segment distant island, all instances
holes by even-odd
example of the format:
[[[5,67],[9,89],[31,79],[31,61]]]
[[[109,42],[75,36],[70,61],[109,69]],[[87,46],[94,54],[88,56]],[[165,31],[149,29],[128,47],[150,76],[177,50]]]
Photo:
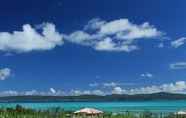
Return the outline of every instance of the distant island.
[[[186,100],[186,94],[181,94],[171,93],[159,92],[161,93],[143,94],[137,94],[133,95],[121,94],[123,95],[115,94],[102,96],[94,95],[89,95],[71,96],[12,96],[0,97],[0,102],[99,102],[116,101],[116,102],[123,101],[141,101],[158,100]]]

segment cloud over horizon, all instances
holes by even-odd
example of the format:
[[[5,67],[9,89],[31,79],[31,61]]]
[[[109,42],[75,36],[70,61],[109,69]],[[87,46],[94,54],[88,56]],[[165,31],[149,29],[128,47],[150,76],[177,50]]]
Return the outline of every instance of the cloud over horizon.
[[[66,96],[73,95],[71,96],[86,95],[102,95],[119,94],[127,94],[131,95],[136,94],[148,94],[161,92],[176,93],[186,93],[186,82],[184,81],[177,81],[173,83],[167,83],[159,85],[146,86],[142,87],[131,88],[129,89],[120,87],[119,85],[115,86],[112,86],[112,90],[110,91],[103,89],[95,89],[91,90],[87,89],[88,90],[73,89],[69,91],[55,90],[57,89],[51,88],[50,87],[49,91],[39,91],[35,90],[25,91],[16,91],[14,90],[0,91],[0,95],[3,96],[27,95],[34,95],[49,96],[47,95],[54,96]]]
[[[185,91],[186,89],[186,82],[184,81],[176,81],[178,82],[165,84],[159,85],[155,85],[143,87],[138,88],[126,89],[122,89],[122,88],[118,86],[114,87],[112,93],[115,94],[148,94],[162,92],[178,93],[185,93],[184,89]]]

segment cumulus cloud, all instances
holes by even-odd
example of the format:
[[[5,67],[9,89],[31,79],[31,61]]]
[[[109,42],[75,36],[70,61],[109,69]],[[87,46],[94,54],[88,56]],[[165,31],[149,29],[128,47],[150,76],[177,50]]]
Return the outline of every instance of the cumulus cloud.
[[[123,88],[118,85],[117,86],[113,86],[111,91],[98,89],[92,90],[86,90],[72,89],[71,91],[67,91],[65,92],[60,90],[56,90],[52,88],[49,89],[49,91],[39,91],[35,90],[27,91],[21,91],[23,92],[12,90],[2,91],[0,92],[0,96],[10,96],[29,95],[33,95],[50,96],[48,95],[55,96],[66,96],[70,95],[74,96],[85,95],[101,95],[118,94],[148,94],[160,92],[178,93],[185,93],[186,89],[186,82],[184,81],[176,81],[178,82],[164,84],[158,85],[154,85],[142,87],[131,88],[129,89]]]
[[[23,31],[13,31],[13,33],[7,32],[0,32],[0,49],[1,51],[16,52],[27,52],[41,50],[49,50],[54,48],[58,45],[62,45],[63,44],[63,40],[62,35],[57,32],[54,24],[50,23],[44,23],[39,29],[35,28],[28,24],[23,25],[22,30]],[[41,32],[39,31],[40,29],[41,31]]]
[[[178,62],[170,64],[170,69],[186,69],[186,62]]]
[[[105,34],[109,35],[116,34],[117,38],[122,39],[127,39],[125,40],[130,39],[128,40],[143,38],[151,38],[159,36],[161,36],[162,33],[160,32],[155,28],[147,22],[144,23],[140,25],[137,25],[132,23],[127,19],[118,19],[120,20],[116,20],[109,22],[106,23],[100,27],[100,32],[101,34]]]
[[[71,90],[69,95],[73,95],[77,96],[82,95],[105,95],[104,91],[97,89],[95,90]]]
[[[121,88],[122,87],[114,87],[112,91],[112,94],[123,94],[127,91],[126,90]]]
[[[4,69],[0,69],[0,80],[4,80],[8,78],[9,76],[10,78],[11,73],[11,69],[7,68],[2,68]]]
[[[94,82],[96,83],[90,83],[89,86],[91,87],[95,87],[108,88],[113,88],[117,86],[132,86],[136,83],[128,83],[114,82],[108,82],[98,83]]]
[[[106,95],[104,94],[106,93],[101,90],[94,90],[93,89],[92,94],[97,95]]]
[[[24,52],[38,51],[49,50],[53,49],[57,46],[60,46],[64,44],[64,41],[74,43],[79,45],[86,46],[90,47],[98,51],[102,51],[123,52],[129,52],[141,49],[139,42],[142,40],[146,40],[157,39],[160,41],[167,40],[164,33],[159,30],[148,22],[144,22],[140,24],[136,24],[132,22],[125,18],[108,21],[96,18],[89,21],[83,28],[79,30],[75,30],[75,31],[68,34],[63,33],[59,33],[53,23],[44,23],[41,25],[36,26],[38,27],[33,27],[29,24],[25,24],[22,26],[22,30],[18,31],[4,32],[0,32],[0,51],[3,51],[9,53],[15,52],[19,53]],[[186,37],[182,37],[178,39],[171,42],[171,47],[177,48],[185,44],[186,40]],[[160,42],[157,47],[161,48],[165,47],[164,43]]]
[[[70,92],[70,95],[74,95],[77,96],[82,94],[83,93],[79,90],[75,90],[73,88]]]
[[[70,95],[76,95],[74,96],[85,95],[90,95],[91,93],[91,91],[89,90],[83,90],[85,91],[77,90],[71,90],[70,93]]]
[[[131,22],[127,19],[118,19],[110,21],[107,21],[96,18],[89,21],[87,25],[85,25],[83,29],[75,31],[69,34],[59,33],[56,29],[55,25],[51,23],[45,23],[34,28],[30,24],[26,24],[22,26],[22,31],[2,32],[0,32],[0,51],[13,52],[26,52],[35,51],[50,50],[56,47],[57,46],[61,46],[64,42],[63,38],[64,40],[69,42],[85,46],[87,46],[91,47],[96,50],[101,51],[117,51],[129,52],[140,49],[138,45],[138,40],[145,39],[150,39],[159,38],[163,36],[164,34],[152,25],[151,25],[147,22],[145,22],[141,24],[135,24]]]
[[[186,42],[186,37],[181,37],[183,38],[180,38],[171,42],[171,46],[175,48],[177,48],[185,44]]]
[[[119,44],[115,42],[109,37],[108,37],[104,39],[103,40],[96,43],[94,48],[97,50],[104,51],[122,51],[129,52],[135,50],[136,50],[139,48],[135,45],[125,45]]]
[[[32,91],[26,91],[25,90],[24,95],[38,95],[38,91],[34,90],[30,90]]]
[[[104,25],[105,23],[106,25],[106,21],[102,20],[98,18],[93,18],[95,19],[90,20],[86,26],[85,24],[84,30],[92,30],[90,31],[95,30],[101,29],[99,28]]]
[[[10,90],[4,91],[0,91],[0,96],[29,96],[33,95],[48,96],[60,96],[69,95],[63,91],[59,90],[55,90],[54,88],[50,88],[49,91],[42,91],[32,90],[22,91]]]
[[[19,92],[12,90],[6,90],[8,91],[4,91],[0,92],[0,96],[15,96],[19,95]]]
[[[186,89],[186,82],[184,81],[178,81],[174,83],[173,83],[158,85],[160,86],[155,85],[144,87],[138,88],[126,89],[122,89],[122,88],[117,86],[113,88],[113,89],[112,93],[115,94],[147,94],[161,92],[166,92],[175,93],[184,92]]]
[[[110,21],[106,21],[98,19],[94,19],[90,21],[89,21],[87,25],[84,28],[84,30],[75,31],[68,35],[64,34],[66,41],[70,41],[70,42],[86,46],[90,46],[96,50],[103,51],[121,51],[128,52],[139,49],[138,44],[137,46],[137,41],[141,39],[151,39],[158,38],[164,35],[165,34],[159,31],[153,26],[146,22],[139,25],[131,23],[128,19],[122,19]]]
[[[140,75],[140,76],[144,78],[152,78],[153,76],[151,73],[147,72]]]
[[[69,39],[67,40],[73,43],[84,45],[91,45],[92,41],[92,36],[89,34],[83,31],[76,31],[74,32],[69,35],[64,35],[65,39]]]

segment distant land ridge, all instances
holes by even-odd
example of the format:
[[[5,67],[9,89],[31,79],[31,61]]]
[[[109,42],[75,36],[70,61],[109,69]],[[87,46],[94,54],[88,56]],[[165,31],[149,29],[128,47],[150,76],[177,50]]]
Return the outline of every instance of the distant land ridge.
[[[0,102],[99,102],[116,101],[139,101],[156,100],[186,100],[186,94],[169,93],[163,92],[159,92],[161,93],[143,94],[137,94],[133,95],[121,94],[123,95],[115,94],[102,96],[96,95],[89,95],[71,96],[10,96],[0,97]]]

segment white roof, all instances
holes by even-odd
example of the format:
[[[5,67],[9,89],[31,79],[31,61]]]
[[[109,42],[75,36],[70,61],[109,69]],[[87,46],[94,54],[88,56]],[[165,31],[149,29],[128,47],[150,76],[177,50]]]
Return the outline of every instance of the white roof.
[[[175,114],[182,115],[186,115],[186,111],[179,111]]]
[[[92,114],[102,114],[104,112],[93,108],[85,108],[74,112],[75,114],[79,113]]]

